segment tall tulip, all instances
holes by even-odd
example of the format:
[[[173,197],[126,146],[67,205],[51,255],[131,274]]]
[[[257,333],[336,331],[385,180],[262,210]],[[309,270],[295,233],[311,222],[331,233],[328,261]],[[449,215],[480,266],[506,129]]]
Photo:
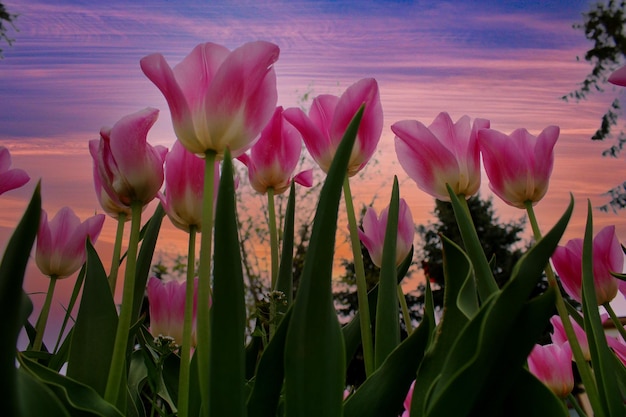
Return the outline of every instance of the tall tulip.
[[[231,52],[226,47],[212,43],[197,45],[187,57],[172,69],[161,54],[152,54],[141,59],[140,65],[145,75],[161,90],[169,105],[174,129],[179,140],[190,152],[203,155],[209,150],[221,156],[227,146],[234,157],[247,150],[271,117],[277,102],[276,77],[272,66],[279,56],[279,47],[269,42],[258,41],[247,43]]]
[[[448,184],[456,194],[468,198],[478,191],[480,184],[480,158],[477,137],[477,133],[480,129],[489,127],[489,121],[484,119],[476,119],[471,126],[469,116],[463,116],[455,124],[448,113],[442,111],[428,128],[417,120],[405,120],[394,123],[391,128],[395,135],[395,148],[398,159],[402,167],[423,191],[442,201],[451,201],[445,184]]]
[[[518,129],[507,135],[492,129],[485,129],[478,132],[478,140],[486,172],[489,178],[492,191],[508,204],[518,208],[526,208],[526,202],[535,204],[543,198],[547,191],[554,160],[554,147],[559,135],[559,128],[555,126],[548,126],[536,137],[532,135],[525,129]]]
[[[359,230],[359,237],[367,249],[373,262],[376,266],[380,267],[382,263],[383,249],[386,230],[389,207],[386,207],[378,217],[376,212],[372,207],[368,207],[363,220],[363,230]],[[396,263],[399,265],[407,256],[410,251],[413,244],[414,232],[414,224],[410,208],[404,199],[400,198],[399,202],[398,227],[396,253]]]
[[[536,345],[532,351],[528,358],[528,365],[530,372],[540,380],[556,395],[560,398],[566,398],[571,392],[574,385],[574,380],[572,366],[572,353],[568,343],[561,345],[552,344],[546,345]]]
[[[154,338],[163,337],[171,338],[176,346],[181,346],[183,343],[183,329],[185,314],[186,292],[186,287],[184,283],[173,280],[167,282],[152,276],[148,281],[147,288],[147,295],[149,304],[150,322],[150,331]],[[193,284],[193,309],[191,346],[185,348],[194,347],[196,343],[195,331],[196,327],[197,291],[198,281],[196,277]]]
[[[41,215],[37,238],[35,257],[36,263],[42,273],[50,277],[49,285],[45,301],[36,324],[36,336],[32,346],[35,351],[40,350],[57,279],[65,278],[77,271],[86,260],[85,245],[87,238],[94,244],[101,231],[105,218],[103,214],[94,215],[81,223],[71,208],[63,207],[48,223],[47,214],[43,209]]]
[[[411,404],[414,390],[415,382],[414,380],[411,385],[403,403],[404,410],[401,416],[402,417],[410,417]]]
[[[615,226],[606,226],[594,237],[592,251],[594,283],[598,306],[609,302],[616,296],[618,289],[617,279],[611,275],[611,271],[621,273],[624,265],[624,257],[621,246],[615,232]],[[582,301],[582,264],[583,240],[579,238],[570,240],[563,246],[558,246],[552,257],[553,264],[560,278],[564,288],[570,296],[578,301]]]
[[[101,129],[99,140],[91,140],[88,145],[97,170],[101,186],[115,204],[128,207],[134,202],[146,205],[155,198],[163,182],[163,164],[167,149],[161,146],[153,147],[147,143],[147,133],[156,121],[158,116],[158,109],[147,108],[122,118],[111,128],[105,128]]]
[[[0,195],[6,192],[20,187],[27,183],[30,179],[26,172],[20,169],[10,169],[11,163],[11,156],[9,151],[5,146],[0,146]]]
[[[560,316],[556,315],[550,319],[550,322],[553,327],[553,331],[551,337],[552,343],[559,345],[565,344],[568,340],[564,326]],[[574,330],[576,337],[586,361],[591,361],[591,355],[586,334],[584,330],[573,318],[569,317],[569,320]]]
[[[338,146],[350,122],[361,106],[366,104],[348,166],[348,175],[353,176],[361,170],[371,158],[376,149],[382,132],[383,120],[383,115],[378,86],[376,80],[368,78],[359,81],[348,87],[341,97],[330,95],[321,95],[314,98],[308,117],[300,108],[290,108],[284,111],[285,118],[299,130],[309,152],[324,172],[328,172]]]
[[[85,242],[88,237],[94,244],[102,228],[105,218],[103,214],[93,216],[81,223],[71,208],[63,207],[52,220],[48,222],[47,214],[43,209],[38,232],[35,257],[37,265],[43,274],[57,278],[65,278],[76,272],[85,261]]]
[[[267,126],[263,129],[260,138],[251,149],[249,154],[242,154],[237,158],[247,166],[251,185],[258,193],[265,194],[271,188],[274,194],[280,194],[288,189],[295,169],[300,158],[302,140],[299,132],[289,123],[284,118],[283,109],[280,105],[275,111]],[[312,186],[312,171],[305,171],[295,176],[294,180],[302,185]]]

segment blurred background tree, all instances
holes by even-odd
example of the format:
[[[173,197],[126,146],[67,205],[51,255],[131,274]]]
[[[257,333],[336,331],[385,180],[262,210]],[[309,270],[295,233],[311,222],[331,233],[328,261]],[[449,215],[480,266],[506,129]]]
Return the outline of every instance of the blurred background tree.
[[[572,25],[574,29],[583,31],[587,40],[592,41],[592,47],[584,53],[583,59],[592,65],[592,69],[580,84],[579,88],[562,97],[566,101],[570,99],[577,101],[587,98],[591,93],[604,93],[609,75],[626,61],[626,34],[623,27],[626,22],[626,0],[618,1],[610,0],[606,2],[599,2],[592,5],[589,11],[583,14],[583,22]],[[621,113],[622,105],[618,96],[614,92],[614,97],[606,112],[601,118],[600,125],[590,139],[602,141],[610,140],[614,143],[602,153],[603,156],[618,157],[626,143],[626,134],[624,130],[624,124],[618,124]],[[615,212],[626,207],[626,181],[606,192],[610,199],[608,203],[599,208],[603,211],[613,210]]]
[[[0,2],[0,40],[4,40],[11,47],[13,40],[7,33],[10,27],[17,31],[17,29],[14,23],[18,15],[9,13],[6,8],[4,4]],[[3,58],[2,50],[4,49],[0,48],[0,59]]]

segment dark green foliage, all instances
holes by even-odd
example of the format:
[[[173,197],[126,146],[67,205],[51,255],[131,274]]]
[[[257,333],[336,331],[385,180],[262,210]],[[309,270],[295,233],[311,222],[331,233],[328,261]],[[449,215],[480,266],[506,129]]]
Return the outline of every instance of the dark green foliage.
[[[0,40],[5,40],[10,46],[14,40],[7,35],[8,25],[12,25],[13,29],[17,30],[15,26],[14,22],[17,17],[17,15],[9,13],[3,3],[0,3]],[[2,58],[2,52],[2,48],[0,48],[0,58]]]

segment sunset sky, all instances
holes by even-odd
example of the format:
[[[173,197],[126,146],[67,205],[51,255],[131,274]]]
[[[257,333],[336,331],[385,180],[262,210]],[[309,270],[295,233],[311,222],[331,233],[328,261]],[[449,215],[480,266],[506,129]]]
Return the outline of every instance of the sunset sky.
[[[160,109],[160,117],[148,136],[150,143],[171,147],[174,138],[168,107],[159,90],[140,72],[139,61],[143,56],[160,51],[173,67],[197,44],[210,41],[234,48],[246,42],[261,39],[276,43],[282,49],[276,66],[280,106],[297,106],[303,94],[339,94],[358,79],[371,76],[378,81],[386,121],[376,158],[379,163],[365,171],[363,178],[352,184],[357,206],[370,203],[376,194],[375,206],[379,209],[387,204],[393,175],[399,175],[401,196],[409,202],[416,224],[430,221],[435,202],[409,180],[396,159],[390,125],[402,119],[416,119],[428,125],[440,111],[448,111],[454,120],[466,115],[490,119],[491,127],[506,133],[523,126],[535,135],[548,125],[559,125],[562,133],[557,143],[555,167],[548,196],[535,207],[541,226],[546,232],[566,208],[572,191],[577,207],[564,239],[582,237],[588,198],[596,208],[608,200],[603,193],[626,179],[625,160],[604,158],[600,154],[611,144],[593,142],[589,139],[614,96],[624,92],[612,87],[582,103],[565,102],[559,98],[574,89],[591,68],[588,63],[576,60],[591,46],[581,31],[572,28],[592,2],[576,0],[465,1],[138,1],[4,0],[8,11],[19,15],[15,23],[18,31],[8,30],[14,46],[1,45],[5,59],[0,60],[0,143],[12,152],[13,166],[27,171],[32,179],[27,186],[0,196],[0,252],[24,210],[38,178],[42,179],[43,208],[51,215],[67,204],[83,219],[101,210],[93,192],[88,140],[97,138],[100,127],[113,125],[119,118],[149,106]],[[184,254],[187,236],[165,220],[160,251]],[[621,243],[626,243],[626,213],[604,213],[594,210],[595,231],[615,223]],[[114,240],[115,222],[108,217],[97,247],[105,260]],[[524,213],[494,199],[497,213],[502,221],[520,218]],[[27,292],[44,291],[47,285],[32,266],[26,284]],[[72,281],[59,284],[58,310],[71,289]],[[482,197],[490,196],[487,177],[483,176]],[[625,300],[619,295],[614,306],[626,312]]]

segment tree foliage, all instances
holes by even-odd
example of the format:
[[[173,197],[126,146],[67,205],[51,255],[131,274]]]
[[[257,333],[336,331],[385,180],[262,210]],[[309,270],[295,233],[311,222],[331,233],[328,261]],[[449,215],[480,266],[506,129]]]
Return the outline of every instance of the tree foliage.
[[[12,45],[13,39],[8,36],[7,32],[9,28],[9,24],[14,30],[17,30],[15,26],[14,22],[18,15],[9,13],[3,3],[0,3],[0,40],[4,40],[6,42],[10,45]],[[2,58],[3,49],[0,47],[0,58]]]
[[[583,31],[587,40],[592,41],[592,47],[584,53],[584,60],[592,64],[592,69],[581,83],[578,89],[562,97],[565,100],[571,99],[578,100],[585,99],[593,92],[603,92],[609,76],[615,69],[626,61],[626,33],[624,28],[626,21],[626,1],[609,0],[608,2],[599,2],[591,6],[590,10],[583,14],[583,22],[572,25],[575,29]],[[619,97],[615,97],[602,117],[598,128],[590,139],[599,140],[613,139],[613,144],[601,154],[604,156],[618,157],[620,153],[626,144],[626,134],[622,128],[618,127],[618,122],[622,106]],[[599,209],[606,211],[610,208],[615,211],[626,207],[626,181],[607,192],[610,199],[608,203]]]

